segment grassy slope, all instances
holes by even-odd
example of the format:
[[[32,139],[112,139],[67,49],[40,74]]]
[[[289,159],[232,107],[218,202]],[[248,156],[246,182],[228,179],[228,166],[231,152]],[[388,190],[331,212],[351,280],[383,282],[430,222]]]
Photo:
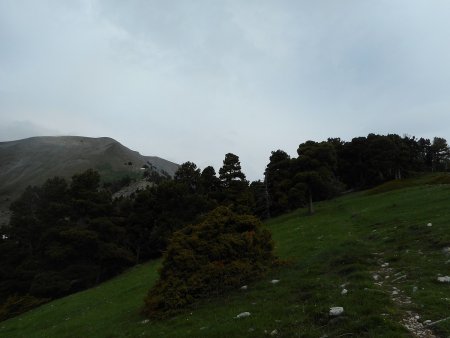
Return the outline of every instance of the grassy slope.
[[[96,288],[55,301],[16,318],[0,323],[0,337],[256,337],[261,337],[276,329],[279,337],[316,337],[327,336],[408,337],[409,333],[399,324],[408,309],[419,313],[423,319],[436,320],[450,316],[450,285],[436,283],[437,274],[450,275],[450,257],[445,255],[441,249],[450,246],[450,185],[429,185],[413,186],[415,182],[409,182],[412,187],[389,191],[397,186],[388,186],[374,191],[354,194],[318,204],[316,215],[307,217],[304,209],[272,220],[268,224],[276,243],[277,255],[289,261],[288,265],[278,268],[263,280],[250,285],[248,291],[236,291],[221,298],[201,302],[174,318],[165,321],[144,323],[139,313],[143,298],[151,284],[156,280],[159,261],[136,267],[124,274]],[[382,287],[374,285],[372,274],[380,269],[379,257],[390,264],[397,276],[406,274],[405,278],[393,282],[394,276],[386,280]],[[401,306],[394,304],[389,297],[393,285],[412,298],[413,304]],[[338,320],[329,320],[328,311],[330,306],[343,306],[346,314]],[[445,337],[450,335],[450,320],[435,326],[435,333]],[[250,311],[252,316],[244,319],[233,319],[239,312]],[[340,286],[347,282],[348,295],[342,296]],[[279,284],[268,283],[272,278],[280,279]],[[425,226],[432,221],[433,227]],[[419,291],[413,292],[415,285]]]

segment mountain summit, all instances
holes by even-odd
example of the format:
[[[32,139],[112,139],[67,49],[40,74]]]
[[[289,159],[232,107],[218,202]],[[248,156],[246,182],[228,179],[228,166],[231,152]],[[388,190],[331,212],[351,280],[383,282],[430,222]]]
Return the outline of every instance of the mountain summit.
[[[138,175],[144,165],[151,167],[160,173],[164,172],[172,176],[178,168],[177,164],[155,156],[145,156],[126,147],[114,139],[107,137],[94,138],[75,136],[60,136],[56,137],[33,137],[16,141],[0,142],[0,204],[4,204],[12,199],[17,198],[28,185],[40,185],[50,178],[56,176],[68,178],[75,174],[91,168],[98,170],[104,180],[110,180],[128,175]]]

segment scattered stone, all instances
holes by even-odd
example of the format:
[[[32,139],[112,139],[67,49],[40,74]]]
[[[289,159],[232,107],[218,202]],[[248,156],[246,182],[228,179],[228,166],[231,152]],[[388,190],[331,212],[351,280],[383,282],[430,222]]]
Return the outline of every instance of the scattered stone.
[[[348,292],[348,290],[344,288],[341,292],[341,295],[346,295]]]
[[[253,332],[256,330],[254,328],[250,328],[249,327],[248,332]]]
[[[276,284],[280,282],[280,280],[274,279],[269,283]]]
[[[378,274],[375,274],[372,276],[375,281],[378,281],[380,277]]]
[[[146,319],[140,322],[143,324],[147,324],[149,321],[149,319]]]
[[[276,329],[274,330],[270,333],[271,336],[275,336],[278,335],[278,331]]]
[[[434,326],[434,325],[442,322],[447,321],[450,319],[450,317],[448,317],[432,322],[428,323],[427,326]]]
[[[403,275],[399,277],[398,277],[391,282],[395,282],[399,280],[407,277],[406,273],[405,275]]]
[[[418,291],[418,287],[416,286],[414,286],[412,290],[414,294],[415,293]]]
[[[398,295],[399,292],[395,290],[392,292],[392,295]]]
[[[239,319],[248,317],[252,314],[250,312],[244,312],[239,314],[234,318]]]
[[[450,283],[450,276],[444,276],[443,277],[439,277],[436,279],[440,282],[445,283]]]
[[[408,317],[403,319],[403,325],[416,337],[433,338],[437,336],[433,335],[432,331],[425,327],[426,326],[425,321],[423,324],[418,321],[418,316],[414,314],[410,313]]]
[[[383,267],[388,267],[389,265],[389,263],[384,263],[380,266],[382,267],[385,268]]]
[[[389,279],[391,277],[388,275],[384,277],[386,278],[384,279]]]
[[[243,290],[247,290],[248,288],[248,286],[246,285],[243,286],[239,289]]]
[[[331,307],[329,313],[330,316],[339,316],[343,314],[344,312],[344,308],[342,307]]]
[[[203,327],[201,327],[200,330],[204,330],[208,328],[205,326]]]
[[[432,225],[432,223],[431,222],[426,225],[429,227],[433,226]]]

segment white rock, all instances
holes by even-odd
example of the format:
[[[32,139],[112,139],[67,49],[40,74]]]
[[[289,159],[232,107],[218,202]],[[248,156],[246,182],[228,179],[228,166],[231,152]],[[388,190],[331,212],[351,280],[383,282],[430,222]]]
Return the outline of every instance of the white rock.
[[[432,226],[432,223],[428,223],[427,226],[430,227]]]
[[[375,281],[379,280],[380,276],[377,274],[375,274],[372,276]]]
[[[346,295],[348,292],[348,290],[344,288],[341,292],[341,295]]]
[[[446,283],[450,283],[450,276],[442,276],[444,277],[439,277],[436,279],[440,282]]]
[[[383,267],[388,267],[389,265],[389,263],[384,263],[380,266]]]
[[[418,287],[416,286],[414,286],[412,292],[413,290],[413,294],[414,293],[418,291]]]
[[[397,292],[396,290],[392,292],[392,295],[398,295],[398,290]]]
[[[270,333],[271,336],[275,336],[278,335],[278,331],[276,329],[274,330]]]
[[[270,283],[275,284],[279,283],[280,280],[275,279],[270,282]]]
[[[147,324],[149,321],[149,319],[146,319],[140,322],[143,324]]]
[[[249,317],[251,315],[250,312],[245,312],[238,314],[235,318],[237,319]]]
[[[246,285],[243,286],[239,289],[243,290],[247,290],[248,288],[248,286]]]
[[[344,313],[344,308],[342,307],[331,307],[329,313],[330,316],[338,316]]]
[[[428,325],[433,322],[430,320],[426,320],[423,322],[425,325]]]

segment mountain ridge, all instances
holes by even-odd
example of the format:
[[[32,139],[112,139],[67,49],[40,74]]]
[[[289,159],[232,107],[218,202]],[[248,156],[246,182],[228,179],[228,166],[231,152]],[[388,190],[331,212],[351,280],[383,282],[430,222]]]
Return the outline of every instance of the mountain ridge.
[[[18,197],[28,185],[41,185],[49,178],[56,176],[68,178],[75,174],[91,168],[98,170],[104,181],[110,181],[127,175],[134,176],[141,176],[141,168],[145,165],[150,166],[160,173],[166,173],[172,176],[178,168],[177,164],[156,156],[146,156],[128,148],[113,138],[107,137],[96,138],[80,136],[39,136],[12,141],[0,142],[0,224],[2,223],[1,214],[5,212],[10,201]]]

